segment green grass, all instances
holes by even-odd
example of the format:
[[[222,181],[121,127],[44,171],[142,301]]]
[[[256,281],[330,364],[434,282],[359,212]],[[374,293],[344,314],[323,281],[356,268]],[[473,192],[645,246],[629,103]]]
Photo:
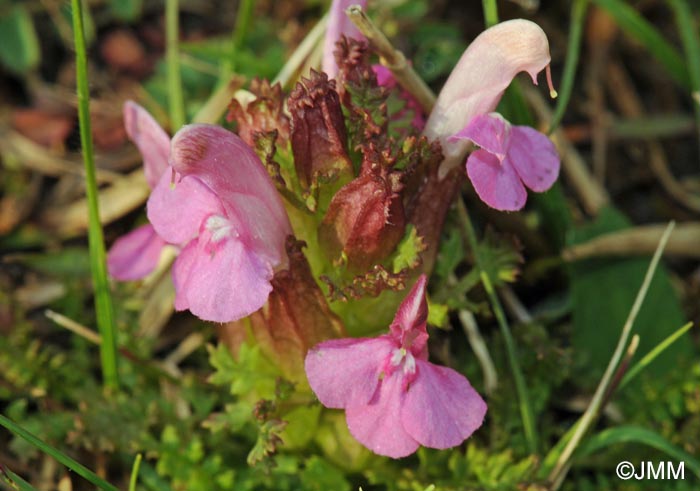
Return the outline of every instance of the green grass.
[[[99,215],[98,190],[96,180],[90,114],[90,97],[87,70],[87,57],[83,19],[82,4],[80,0],[72,0],[72,12],[76,57],[77,92],[78,100],[80,134],[85,172],[85,182],[89,216],[88,240],[98,328],[101,336],[100,352],[102,371],[105,387],[115,390],[119,385],[114,312],[107,274],[105,245]]]
[[[84,478],[99,488],[104,491],[118,491],[116,487],[112,485],[81,464],[50,445],[4,416],[0,414],[0,425],[31,444],[46,454],[52,457],[72,471]]]

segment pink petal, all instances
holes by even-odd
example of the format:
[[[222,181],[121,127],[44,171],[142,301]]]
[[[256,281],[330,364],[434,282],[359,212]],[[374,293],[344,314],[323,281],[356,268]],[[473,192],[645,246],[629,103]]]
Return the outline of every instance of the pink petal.
[[[305,360],[305,369],[310,386],[323,405],[332,408],[344,408],[350,405],[364,405],[372,398],[378,385],[383,364],[396,346],[386,335],[376,338],[363,338],[330,340],[319,344],[309,351]]]
[[[346,420],[351,434],[361,443],[375,453],[395,458],[400,458],[409,455],[418,449],[419,443],[405,430],[401,420],[402,406],[405,395],[402,389],[403,381],[402,371],[395,371],[392,375],[384,378],[371,401],[367,404],[352,405],[346,408]]]
[[[466,127],[448,139],[448,141],[454,141],[460,139],[467,139],[473,142],[480,147],[497,156],[499,160],[503,160],[508,152],[510,143],[511,127],[510,123],[497,113],[490,113],[488,114],[478,115],[472,119]]]
[[[500,162],[496,156],[485,150],[480,149],[471,153],[467,161],[467,173],[477,193],[483,202],[495,209],[503,211],[515,211],[520,209],[525,205],[527,194],[519,176],[508,160]]]
[[[529,21],[521,19],[515,19],[498,24],[481,33],[469,46],[452,72],[439,95],[434,108],[422,133],[432,139],[439,138],[443,146],[443,150],[446,160],[456,165],[462,160],[469,144],[464,141],[448,141],[449,137],[456,134],[463,128],[477,115],[488,113],[494,110],[503,93],[517,73],[524,71],[529,73],[535,83],[537,74],[550,62],[549,48],[546,36],[540,27]]]
[[[558,177],[560,166],[560,160],[554,144],[548,137],[534,129],[526,126],[515,126],[512,131],[510,148],[507,157],[525,185],[533,191],[542,192],[550,188]]]
[[[330,8],[326,33],[324,40],[322,64],[322,70],[328,75],[329,79],[337,77],[338,68],[334,54],[336,42],[340,39],[341,35],[348,37],[359,39],[364,39],[364,37],[346,15],[345,10],[350,6],[354,4],[358,4],[364,9],[366,5],[366,0],[333,0]]]
[[[428,335],[426,329],[428,310],[426,296],[426,289],[427,279],[426,275],[421,275],[399,307],[390,328],[392,334],[397,341],[399,345],[405,348],[410,348],[413,354],[422,358],[427,359],[427,343]]]
[[[433,448],[444,449],[458,445],[482,425],[487,408],[486,404],[480,396],[471,386],[465,377],[452,369],[435,365],[426,361],[417,360],[417,376],[405,395],[401,411],[401,419],[404,429],[422,445]]]
[[[377,82],[379,86],[385,87],[390,89],[396,86],[396,80],[391,70],[383,65],[381,64],[373,64],[371,68],[374,72],[377,78]]]
[[[128,101],[124,103],[123,111],[124,125],[129,138],[135,143],[143,157],[145,176],[150,187],[154,188],[162,175],[168,167],[168,159],[170,148],[170,139],[168,135],[144,108],[132,101]]]
[[[219,199],[205,184],[195,177],[175,178],[176,182],[171,184],[172,176],[171,172],[167,172],[162,175],[158,184],[151,193],[147,205],[147,212],[149,220],[153,225],[158,234],[169,242],[175,244],[185,244],[197,235],[204,219],[211,214],[224,214],[223,208]]]
[[[417,99],[411,95],[408,91],[401,89],[400,94],[400,98],[404,100],[406,104],[404,108],[395,115],[401,119],[407,110],[413,112],[413,117],[410,124],[418,131],[422,131],[425,125],[425,115],[421,106]],[[390,69],[380,64],[373,64],[372,69],[377,77],[378,85],[390,89],[394,88],[398,83]]]
[[[146,276],[154,270],[158,263],[162,249],[167,243],[158,236],[150,224],[145,224],[116,240],[109,251],[107,258],[107,265],[110,276],[121,281],[127,281],[140,279]]]
[[[283,204],[266,170],[257,155],[238,136],[223,128],[213,125],[196,124],[183,127],[172,139],[170,164],[182,175],[196,177],[218,196],[228,218],[241,226],[236,232],[248,249],[276,266],[286,261],[285,240],[292,232]]]
[[[211,242],[211,235],[205,231],[197,239],[190,242],[180,253],[173,267],[173,277],[176,293],[175,306],[177,310],[189,309],[193,314],[204,320],[219,322],[228,322],[247,316],[261,308],[265,303],[272,289],[270,282],[274,273],[269,266],[261,263],[236,237],[226,238],[216,243]]]

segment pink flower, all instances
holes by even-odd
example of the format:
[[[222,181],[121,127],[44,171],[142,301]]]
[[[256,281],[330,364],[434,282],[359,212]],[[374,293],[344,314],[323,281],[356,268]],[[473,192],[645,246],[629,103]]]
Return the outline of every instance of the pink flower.
[[[125,281],[143,278],[156,268],[162,249],[166,243],[155,231],[149,223],[137,228],[115,241],[108,254],[107,263],[109,274],[117,280]],[[170,139],[167,134],[144,108],[131,101],[127,101],[123,108],[123,115],[126,132],[139,149],[143,157],[145,177],[150,187],[154,188],[162,175],[168,167],[168,157],[170,148]]]
[[[487,146],[470,161],[467,167],[469,177],[482,200],[496,209],[515,210],[524,207],[526,196],[523,184],[536,191],[545,191],[556,179],[559,169],[559,160],[546,136],[536,137],[533,130],[517,127],[512,128],[502,119],[497,121],[491,116],[475,120],[479,116],[485,116],[495,109],[504,91],[519,72],[526,71],[536,85],[538,73],[547,67],[547,79],[552,91],[549,69],[550,55],[546,35],[538,25],[526,20],[518,19],[501,23],[483,32],[468,47],[442,89],[424,129],[423,135],[441,140],[445,159],[440,168],[441,177],[462,162],[472,143]],[[487,148],[493,140],[502,139],[496,153]],[[522,159],[529,154],[547,157],[541,161],[535,158]],[[489,135],[489,131],[498,131],[498,135]]]
[[[340,38],[343,35],[357,39],[364,39],[364,37],[346,15],[345,10],[352,5],[357,4],[364,8],[366,4],[366,0],[333,0],[329,11],[327,28],[324,40],[322,63],[322,70],[327,74],[329,79],[335,78],[338,72],[338,66],[336,62],[334,53],[336,43]]]
[[[506,211],[520,210],[525,204],[527,198],[526,187],[536,192],[546,191],[554,182],[558,175],[560,163],[554,144],[545,135],[527,126],[513,126],[498,113],[492,113],[475,116],[465,129],[450,137],[448,141],[467,139],[481,147],[469,155],[467,162],[467,173],[481,199],[495,209]]]
[[[411,93],[404,89],[401,89],[398,96],[405,101],[405,106],[395,117],[399,118],[403,116],[406,111],[412,112],[413,116],[411,122],[412,126],[421,132],[425,125],[425,116],[423,110],[418,101]],[[397,86],[397,82],[391,70],[383,65],[379,64],[375,64],[371,67],[377,77],[377,84],[388,89],[393,89]]]
[[[457,446],[481,426],[487,409],[486,404],[464,376],[449,368],[435,365],[428,361],[426,321],[427,317],[427,305],[425,297],[426,278],[423,274],[399,308],[388,333],[375,338],[339,339],[320,343],[307,354],[305,368],[310,385],[323,405],[328,407],[345,409],[347,424],[352,435],[364,445],[376,453],[394,458],[404,457],[416,451],[420,445],[441,449]]]
[[[244,317],[262,307],[272,289],[270,282],[275,271],[286,266],[285,240],[292,232],[284,207],[260,159],[238,136],[218,126],[199,124],[185,126],[173,137],[170,150],[171,171],[163,174],[148,201],[148,217],[157,233],[169,243],[182,244],[183,248],[173,266],[173,276],[176,293],[175,306],[177,310],[187,309],[204,320],[226,322]]]

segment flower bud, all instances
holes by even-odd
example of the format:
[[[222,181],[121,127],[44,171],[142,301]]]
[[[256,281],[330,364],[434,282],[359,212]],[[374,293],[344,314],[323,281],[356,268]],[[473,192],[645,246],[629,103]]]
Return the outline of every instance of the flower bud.
[[[319,240],[331,258],[337,258],[343,254],[347,259],[348,267],[353,271],[365,271],[385,258],[392,252],[403,236],[406,222],[402,200],[400,193],[402,186],[399,173],[380,163],[379,153],[370,146],[371,151],[366,152],[360,176],[348,183],[335,194],[319,229]]]
[[[339,96],[335,89],[335,81],[329,81],[326,74],[312,70],[310,79],[303,78],[291,93],[288,100],[289,111],[292,116],[291,143],[297,174],[301,183],[308,189],[319,180],[328,181],[335,180],[343,174],[350,176],[352,172],[352,166],[347,153],[347,136]]]
[[[239,136],[250,146],[255,148],[255,133],[267,133],[277,130],[277,145],[285,145],[289,139],[290,129],[288,116],[284,112],[284,99],[282,89],[279,83],[271,86],[269,81],[255,78],[251,83],[250,91],[257,97],[244,107],[235,97],[230,103],[227,118],[228,122],[237,121]]]

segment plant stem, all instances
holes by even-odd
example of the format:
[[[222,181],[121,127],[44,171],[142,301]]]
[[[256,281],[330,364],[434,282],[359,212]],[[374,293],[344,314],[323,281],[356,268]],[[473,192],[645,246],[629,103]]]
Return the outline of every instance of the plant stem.
[[[461,198],[457,200],[458,215],[462,223],[469,242],[470,247],[474,255],[476,266],[480,271],[480,277],[490,301],[504,340],[509,364],[514,380],[519,401],[519,407],[525,435],[529,450],[533,454],[538,453],[538,437],[535,424],[534,415],[527,387],[518,360],[517,350],[503,309],[488,272],[483,268],[476,235],[464,203]]]
[[[547,133],[550,134],[557,128],[564,114],[570,100],[579,58],[583,25],[588,5],[588,0],[574,0],[571,15],[569,39],[566,58],[559,95],[556,107]]]
[[[663,252],[674,226],[675,222],[670,222],[661,238],[654,255],[647,270],[645,277],[626,321],[622,329],[619,340],[614,353],[598,386],[590,404],[577,424],[576,430],[560,455],[553,469],[548,477],[548,481],[556,484],[551,489],[555,491],[557,483],[561,483],[568,470],[569,461],[580,442],[596,418],[603,403],[607,392],[622,357],[627,347],[628,340],[635,320],[642,305]]]
[[[136,491],[136,483],[137,485],[139,471],[142,459],[142,453],[137,454],[133,465],[129,483],[129,491]]]
[[[114,314],[107,275],[105,247],[99,215],[99,207],[90,118],[90,98],[87,71],[87,60],[82,8],[81,0],[72,0],[72,13],[76,54],[76,69],[80,135],[84,165],[89,224],[88,231],[89,248],[97,323],[103,341],[100,346],[101,366],[105,388],[117,389],[119,384],[117,365],[116,340]]]
[[[232,39],[232,50],[230,63],[231,71],[235,73],[236,67],[236,61],[241,47],[245,39],[249,26],[254,4],[253,0],[240,0],[237,12],[235,24]]]
[[[411,65],[407,61],[403,53],[395,49],[383,33],[367,16],[359,5],[352,5],[346,10],[346,14],[360,31],[367,39],[374,50],[379,54],[381,63],[391,70],[396,79],[401,86],[413,95],[426,113],[430,113],[435,103],[435,96],[425,82],[420,78]]]
[[[497,6],[496,0],[482,0],[482,4],[484,13],[485,24],[487,28],[493,26],[499,22]]]
[[[168,92],[169,113],[171,128],[171,132],[174,133],[185,123],[185,112],[179,58],[179,7],[178,0],[166,0],[166,49]]]

